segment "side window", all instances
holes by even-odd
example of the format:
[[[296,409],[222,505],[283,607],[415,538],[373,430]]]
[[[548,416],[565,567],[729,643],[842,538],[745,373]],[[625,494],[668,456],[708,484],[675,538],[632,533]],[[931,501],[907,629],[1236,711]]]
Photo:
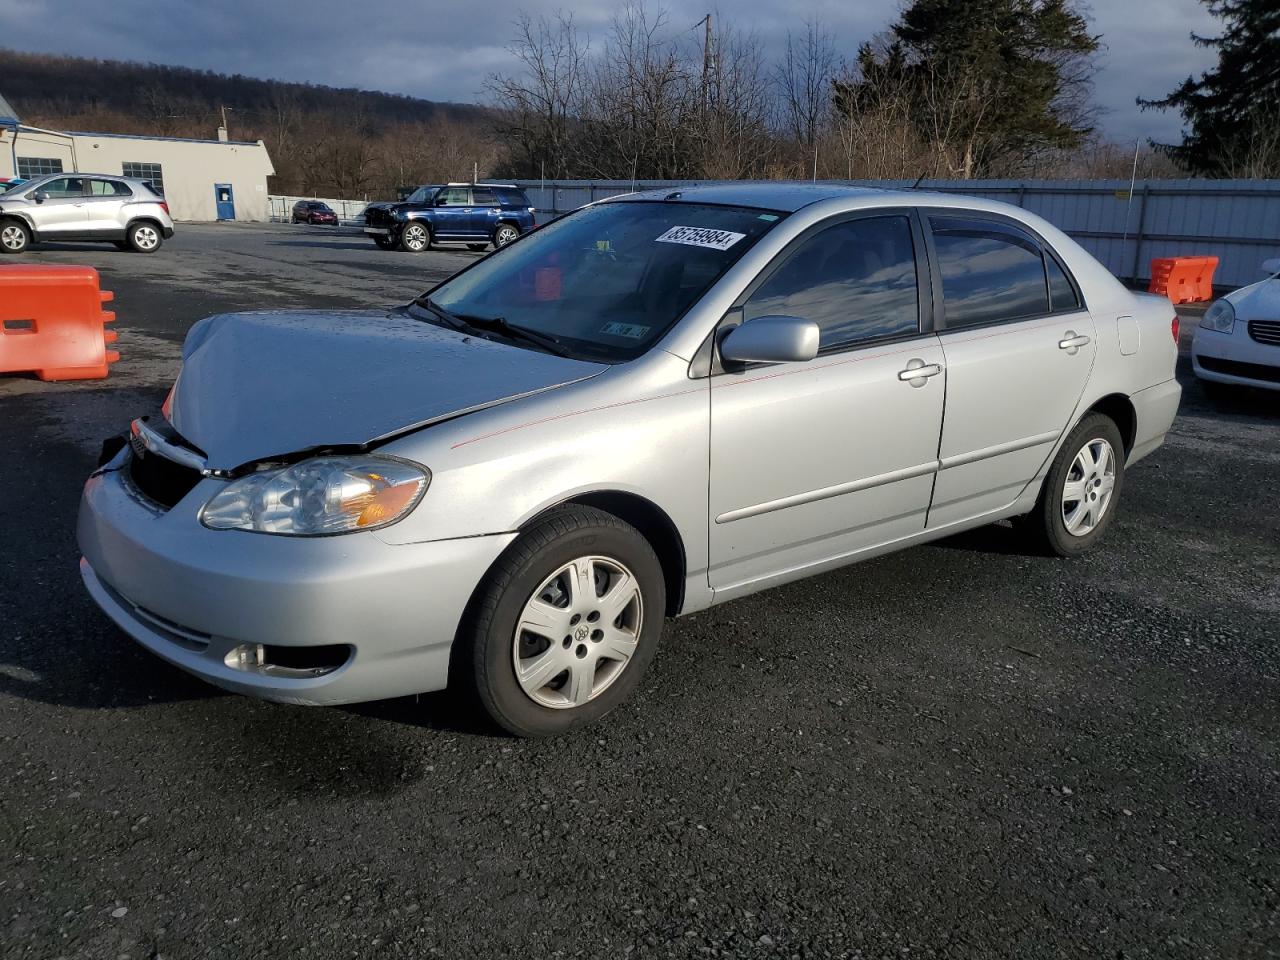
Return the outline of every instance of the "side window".
[[[115,181],[94,179],[89,181],[91,196],[100,198],[119,197],[127,197],[132,196],[132,192],[125,184]]]
[[[83,179],[76,177],[65,177],[50,181],[40,188],[51,198],[66,198],[79,197],[83,195]]]
[[[1049,304],[1044,260],[1038,242],[1015,228],[990,221],[950,217],[932,217],[930,221],[943,287],[945,325],[950,328],[982,324],[1048,314]]]
[[[436,199],[436,206],[470,206],[470,189],[465,187],[448,187],[441,190]]]
[[[1045,255],[1045,262],[1048,279],[1050,302],[1052,312],[1060,312],[1080,309],[1081,304],[1077,293],[1062,267],[1053,256]]]
[[[791,315],[816,322],[821,329],[820,350],[861,340],[918,332],[919,314],[916,262],[909,217],[887,216],[850,220],[825,229],[804,241],[744,304],[744,322],[766,315]]]
[[[499,205],[498,197],[492,189],[478,187],[473,189],[473,204],[477,206],[488,206],[490,207]]]

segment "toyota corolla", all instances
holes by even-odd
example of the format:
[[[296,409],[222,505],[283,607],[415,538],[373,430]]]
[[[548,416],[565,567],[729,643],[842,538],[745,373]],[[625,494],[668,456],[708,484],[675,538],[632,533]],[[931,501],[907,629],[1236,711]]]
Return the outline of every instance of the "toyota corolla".
[[[579,210],[474,263],[404,307],[363,312],[254,312],[206,318],[189,331],[180,375],[161,411],[137,418],[86,483],[79,524],[83,579],[97,604],[142,645],[177,666],[229,690],[294,704],[340,704],[466,685],[497,723],[517,735],[547,735],[599,718],[633,692],[655,653],[665,618],[1009,517],[1035,546],[1066,558],[1094,547],[1116,517],[1128,468],[1160,446],[1177,410],[1176,317],[1167,301],[1129,292],[1083,249],[1046,221],[1015,207],[971,198],[817,185],[715,185],[617,198]]]

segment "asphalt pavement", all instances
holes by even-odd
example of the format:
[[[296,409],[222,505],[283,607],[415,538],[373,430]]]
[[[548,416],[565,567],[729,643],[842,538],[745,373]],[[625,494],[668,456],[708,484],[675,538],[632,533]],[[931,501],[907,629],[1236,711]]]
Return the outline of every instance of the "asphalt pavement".
[[[146,654],[97,611],[79,584],[74,524],[78,494],[102,438],[162,402],[188,326],[211,312],[252,308],[360,308],[402,302],[476,256],[463,250],[414,255],[379,251],[358,236],[311,227],[180,226],[178,235],[153,257],[86,245],[32,251],[26,261],[95,264],[116,296],[122,357],[107,380],[63,385],[0,376],[0,957],[12,958],[464,958],[791,957],[1228,958],[1280,956],[1280,403],[1258,392],[1210,401],[1181,362],[1184,403],[1167,445],[1128,474],[1117,520],[1099,551],[1073,562],[1024,554],[1009,528],[999,525],[781,588],[670,623],[640,695],[600,725],[558,740],[523,742],[493,734],[448,693],[341,709],[281,707],[221,693]]]

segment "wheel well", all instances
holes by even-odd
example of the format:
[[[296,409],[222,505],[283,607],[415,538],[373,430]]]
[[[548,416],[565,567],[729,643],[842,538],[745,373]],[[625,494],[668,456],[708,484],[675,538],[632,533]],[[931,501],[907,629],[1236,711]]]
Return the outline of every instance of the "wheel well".
[[[1122,436],[1126,456],[1132,451],[1136,437],[1136,412],[1129,398],[1121,394],[1112,394],[1102,398],[1094,403],[1088,412],[1099,412],[1111,418],[1116,424]]]
[[[158,228],[162,228],[162,224],[156,218],[149,216],[139,216],[129,221],[125,229],[126,234],[136,226],[143,223],[148,223]]]
[[[579,504],[592,507],[611,514],[636,528],[649,543],[658,557],[664,573],[668,616],[675,616],[683,606],[686,560],[683,543],[675,524],[661,508],[641,496],[617,491],[601,491],[578,495],[556,506]]]
[[[507,218],[500,218],[495,225],[495,233],[498,226],[506,225],[514,227],[519,234],[523,232],[518,222],[513,219]]]

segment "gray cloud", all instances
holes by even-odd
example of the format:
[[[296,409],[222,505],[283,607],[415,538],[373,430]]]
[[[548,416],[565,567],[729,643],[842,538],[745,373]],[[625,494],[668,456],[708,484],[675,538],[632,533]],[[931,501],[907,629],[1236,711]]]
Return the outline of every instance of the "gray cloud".
[[[113,0],[0,0],[0,46],[21,50],[176,64],[252,76],[382,90],[434,99],[472,102],[484,99],[485,77],[511,64],[505,48],[520,10],[549,14],[558,9],[571,10],[586,34],[599,45],[615,6],[574,0],[497,0],[468,6],[417,0],[370,0],[355,6],[347,0],[297,0],[293,3],[191,0]],[[1104,110],[1100,127],[1117,141],[1137,137],[1176,138],[1181,124],[1176,114],[1139,112],[1133,98],[1163,96],[1189,74],[1197,74],[1215,62],[1212,53],[1193,46],[1187,34],[1213,32],[1215,24],[1196,0],[1101,0],[1094,11],[1094,27],[1106,44],[1096,82],[1096,98]],[[802,29],[801,18],[816,16],[834,33],[842,52],[851,56],[859,43],[885,28],[900,7],[900,0],[866,0],[860,3],[820,0],[794,5],[774,0],[740,0],[723,13],[737,28],[757,32],[772,55],[782,47],[788,30]],[[676,6],[668,18],[671,31],[691,31],[702,13]]]

